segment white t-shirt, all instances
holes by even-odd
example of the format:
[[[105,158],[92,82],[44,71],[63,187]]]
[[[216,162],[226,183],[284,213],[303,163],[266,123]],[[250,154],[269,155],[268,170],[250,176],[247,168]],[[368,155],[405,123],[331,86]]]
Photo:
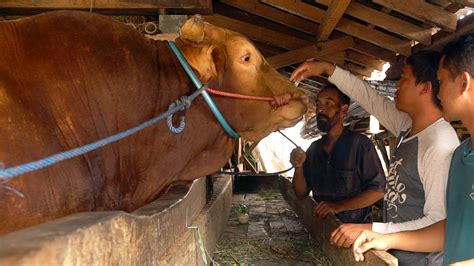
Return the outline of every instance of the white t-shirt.
[[[394,102],[376,92],[368,83],[361,80],[343,69],[336,67],[333,75],[329,77],[329,81],[334,84],[343,92],[356,101],[368,112],[376,117],[382,125],[397,137],[397,147],[392,156],[389,174],[387,178],[387,189],[384,199],[384,223],[373,223],[372,230],[381,233],[391,233],[401,231],[414,230],[428,226],[446,217],[445,196],[448,173],[451,159],[454,149],[459,145],[459,141],[454,130],[448,122],[441,118],[417,134],[405,139],[411,129],[412,121],[407,114],[396,109]]]

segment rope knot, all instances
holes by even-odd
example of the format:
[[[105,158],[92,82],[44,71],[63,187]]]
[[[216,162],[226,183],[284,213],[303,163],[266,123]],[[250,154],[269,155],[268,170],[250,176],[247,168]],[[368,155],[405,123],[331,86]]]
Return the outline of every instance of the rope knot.
[[[183,110],[188,109],[191,107],[191,102],[192,102],[190,98],[187,96],[181,96],[179,100],[176,101],[183,104],[183,107],[179,110]]]

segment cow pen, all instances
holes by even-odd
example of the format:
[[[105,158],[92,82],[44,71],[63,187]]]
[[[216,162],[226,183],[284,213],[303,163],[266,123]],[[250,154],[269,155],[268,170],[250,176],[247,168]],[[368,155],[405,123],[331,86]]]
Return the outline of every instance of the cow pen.
[[[327,244],[329,231],[339,225],[335,218],[315,222],[311,214],[305,211],[306,206],[312,204],[311,200],[297,201],[290,188],[288,179],[276,176],[263,178],[250,177],[240,183],[240,190],[232,195],[232,176],[220,176],[215,178],[212,198],[206,203],[206,191],[205,178],[198,179],[190,186],[177,186],[155,201],[131,213],[117,211],[81,213],[0,237],[0,264],[9,265],[35,265],[39,264],[64,265],[203,265],[215,262],[225,265],[233,263],[254,264],[277,263],[283,259],[288,264],[296,262],[305,265],[347,265],[353,261],[350,250],[342,250]],[[395,259],[387,253],[371,251],[363,265],[397,265]],[[248,225],[239,224],[236,218],[236,208],[239,203],[246,203],[250,205],[250,220]]]
[[[474,31],[474,0],[419,0],[401,1],[379,0],[161,0],[26,0],[0,1],[0,22],[21,21],[35,15],[56,11],[66,18],[69,12],[103,16],[120,26],[88,35],[108,38],[100,53],[109,68],[88,69],[86,63],[78,68],[90,73],[108,70],[96,80],[97,86],[120,87],[126,75],[116,70],[124,66],[133,74],[130,83],[141,83],[145,104],[134,98],[131,86],[116,96],[105,90],[98,93],[88,106],[93,119],[85,122],[95,127],[81,140],[82,124],[72,119],[85,108],[80,107],[69,113],[64,106],[83,101],[85,95],[65,94],[78,99],[46,98],[40,100],[40,104],[28,106],[11,95],[24,97],[34,103],[35,94],[10,93],[28,82],[20,77],[22,59],[35,58],[25,69],[42,69],[26,74],[38,80],[61,80],[61,75],[73,73],[64,80],[88,90],[94,87],[79,80],[77,71],[67,71],[69,62],[63,62],[65,68],[38,63],[44,49],[61,50],[47,45],[36,47],[47,38],[66,51],[78,43],[35,30],[36,24],[22,28],[28,34],[26,44],[14,38],[3,38],[13,26],[0,27],[0,120],[3,124],[0,132],[0,265],[398,265],[397,259],[388,252],[369,250],[363,262],[355,262],[352,250],[330,244],[330,234],[342,224],[333,214],[323,219],[312,215],[315,203],[311,197],[297,199],[290,176],[278,175],[289,166],[289,150],[279,149],[286,140],[259,137],[296,124],[300,118],[302,126],[297,130],[302,139],[312,141],[324,135],[317,127],[315,96],[329,83],[327,76],[318,76],[291,83],[287,79],[301,62],[315,60],[327,61],[368,82],[377,92],[393,101],[406,57],[425,49],[440,50],[445,44],[462,35]],[[169,132],[164,122],[150,127],[170,135],[158,140],[150,132],[124,140],[125,146],[111,146],[91,155],[71,160],[56,152],[67,163],[40,174],[41,180],[30,178],[38,184],[13,182],[4,174],[16,165],[3,165],[9,159],[22,161],[23,154],[13,146],[30,142],[33,146],[29,155],[83,145],[113,134],[108,132],[145,119],[124,117],[144,107],[151,117],[155,98],[165,99],[168,112],[177,112],[175,117],[167,115]],[[218,54],[205,45],[218,43],[231,32],[244,36],[264,62],[274,78],[268,78],[281,94],[240,86],[232,99],[223,100],[226,88],[208,87],[208,80],[223,80],[217,73],[230,65],[219,65],[229,54]],[[357,102],[351,101],[343,122],[345,127],[367,136],[375,146],[386,173],[390,166],[390,158],[397,146],[395,137]],[[174,66],[158,76],[175,76],[166,93],[150,93],[149,84],[161,83],[149,78],[156,58],[146,57],[159,51],[144,52],[150,42],[162,42],[176,52],[169,57],[160,57],[159,66]],[[35,115],[53,121],[56,117],[40,112],[49,101],[56,103],[60,128],[57,132],[40,123],[27,127]],[[182,24],[194,20],[186,37],[187,46],[210,58],[198,57],[191,63],[176,47],[176,40],[184,36]],[[59,207],[57,216],[44,209],[60,200],[67,202],[97,201],[82,204],[95,211],[78,211]],[[84,24],[52,23],[78,38],[93,26],[87,18]],[[2,230],[15,224],[1,221],[14,220],[15,208],[29,210],[22,213],[23,217],[31,215],[32,224],[24,223],[13,231]],[[114,41],[134,47],[121,52],[128,60],[114,59],[107,45]],[[190,93],[179,94],[190,83],[200,109],[184,110]],[[172,159],[160,161],[165,167],[158,167],[161,154],[148,157],[147,153],[160,152],[151,145],[175,152]],[[88,44],[75,50],[79,61],[95,61]],[[450,123],[461,141],[470,135],[459,120]],[[195,153],[188,156],[179,172],[169,171],[195,143]],[[73,184],[81,185],[82,198],[61,194],[63,188],[74,190]],[[119,189],[101,190],[89,185],[106,186],[93,178],[102,178]],[[268,101],[245,109],[237,106],[248,99]],[[238,72],[228,75],[246,84],[254,78]],[[246,140],[242,135],[253,129],[254,123],[268,127],[248,134],[256,139]],[[210,24],[220,29],[211,34],[203,29],[197,35],[193,30]],[[64,133],[63,138],[56,142],[41,141],[41,137]],[[263,110],[275,117],[285,117],[284,108],[291,114],[289,121],[271,120]],[[131,103],[129,110],[117,110],[120,97]],[[23,49],[18,63],[13,52],[4,52],[6,47]],[[52,180],[72,178],[55,190]],[[183,133],[184,120],[197,131]],[[264,80],[269,72],[257,71],[256,80]],[[235,57],[248,63],[251,52]],[[59,74],[57,78],[42,68],[47,66]],[[262,153],[267,147],[274,156],[269,158]],[[231,148],[234,152],[228,163],[223,165]],[[306,114],[296,103],[302,105],[308,99]],[[33,81],[32,89],[47,91]],[[66,82],[51,88],[60,92]],[[213,90],[217,105],[208,99]],[[186,171],[200,174],[187,179]],[[33,201],[31,195],[49,195]],[[188,141],[179,148],[176,139]],[[133,33],[113,36],[122,30]],[[64,25],[86,25],[82,29]],[[164,173],[166,177],[156,181],[155,177]],[[108,126],[105,121],[109,115],[113,120]],[[179,180],[170,187],[164,182]],[[227,112],[228,123],[219,108]],[[154,174],[141,175],[151,168]],[[134,205],[134,199],[147,205]],[[245,45],[238,41],[231,48]],[[119,177],[120,181],[112,182],[111,177]],[[296,147],[301,143],[288,139]],[[180,127],[173,128],[182,117]],[[110,115],[110,109],[121,115]],[[93,80],[87,75],[83,75],[84,80]],[[16,115],[26,120],[11,119]],[[135,59],[130,51],[140,55]],[[277,172],[273,176],[263,172]]]

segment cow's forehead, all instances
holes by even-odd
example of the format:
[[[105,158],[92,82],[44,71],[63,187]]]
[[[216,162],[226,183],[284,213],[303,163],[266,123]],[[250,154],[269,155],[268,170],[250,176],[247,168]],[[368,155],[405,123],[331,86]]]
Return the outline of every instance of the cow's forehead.
[[[231,48],[233,50],[237,51],[245,49],[245,50],[249,50],[252,52],[257,51],[256,47],[245,37],[239,34],[235,34],[228,37],[225,44],[227,48]]]

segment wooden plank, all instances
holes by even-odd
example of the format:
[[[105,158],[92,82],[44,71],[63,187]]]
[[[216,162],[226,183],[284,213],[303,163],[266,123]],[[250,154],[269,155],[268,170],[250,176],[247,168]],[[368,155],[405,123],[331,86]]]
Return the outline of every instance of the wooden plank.
[[[362,40],[357,38],[354,38],[354,45],[351,49],[367,55],[382,59],[383,60],[390,63],[396,60],[396,53],[393,52],[381,47]],[[332,39],[339,38],[343,36],[348,36],[346,35],[341,33],[335,32],[329,37]]]
[[[400,54],[407,55],[411,54],[411,42],[409,41],[403,40],[370,28],[342,17],[336,27],[337,30],[352,36],[354,36],[390,50]],[[318,8],[302,2],[298,0],[288,1],[290,0],[260,0],[265,3],[277,7],[286,11],[306,18],[315,22],[320,23],[326,12]]]
[[[278,32],[298,38],[313,42],[314,40],[314,31],[310,34],[304,33],[282,24],[277,21],[265,19],[259,15],[254,14],[251,12],[247,12],[229,5],[218,2],[214,2],[213,5],[214,10],[214,14],[217,14],[254,25]],[[277,10],[279,9],[271,8]],[[290,16],[297,17],[292,15]]]
[[[97,11],[101,13],[112,14],[151,14],[155,15],[169,11],[173,13],[182,13],[191,14],[195,13],[208,14],[212,14],[212,0],[181,0],[177,1],[171,0],[156,1],[144,0],[74,0],[75,1],[67,0],[2,0],[0,3],[1,12],[7,14],[30,14],[53,10],[65,9],[82,10],[90,10]]]
[[[457,20],[456,14],[451,13],[441,8],[434,5],[428,3],[423,0],[400,1],[396,0],[372,0],[376,3],[386,7],[397,11],[413,18],[437,25],[449,32],[452,32],[456,30]]]
[[[288,50],[293,50],[301,48],[307,46],[311,44],[311,42],[297,38],[295,38],[289,35],[274,31],[248,23],[237,20],[220,15],[217,14],[212,16],[204,16],[205,20],[206,21],[214,25],[232,30],[240,33],[246,36],[251,39],[254,39],[266,43],[270,43],[278,47],[284,48]]]
[[[318,25],[311,21],[304,19],[270,6],[261,3],[256,0],[240,1],[242,0],[220,0],[224,3],[231,6],[259,16],[302,32],[313,34]],[[371,56],[390,62],[395,60],[395,53],[357,38],[353,38],[355,43],[352,49]],[[330,37],[330,39],[334,39],[341,38],[348,35],[338,32],[334,32]],[[215,3],[214,7],[219,7]],[[220,11],[214,11],[218,13]]]
[[[458,28],[456,32],[452,33],[448,33],[441,31],[433,36],[433,44],[427,47],[420,45],[414,46],[414,50],[418,51],[420,48],[427,49],[440,50],[449,42],[463,35],[474,31],[474,15],[472,14],[458,22]]]
[[[474,0],[452,0],[455,2],[464,6],[474,8]]]
[[[395,33],[427,45],[431,44],[431,29],[420,27],[405,21],[389,15],[385,12],[376,10],[362,4],[352,1],[346,11],[346,14],[350,15],[356,18],[367,22],[374,25]],[[329,6],[332,0],[314,0],[314,2],[324,5]]]
[[[343,38],[329,41],[315,45],[311,45],[295,50],[274,56],[267,59],[268,63],[277,69],[286,66],[302,62],[308,59],[313,58],[319,59],[323,56],[327,55],[343,50],[347,49],[353,45],[353,39],[350,37],[345,37]]]
[[[342,67],[354,73],[359,74],[366,77],[370,77],[373,70],[373,69],[355,64],[354,63],[346,62]]]
[[[341,51],[330,54],[320,56],[318,59],[318,60],[325,61],[337,64],[338,65],[344,65],[345,61],[345,51]]]
[[[269,20],[273,21],[294,29],[313,35],[318,27],[316,23],[309,21],[289,13],[282,11],[281,10],[261,3],[256,0],[220,0],[220,2],[224,3],[230,6],[240,9],[249,13],[257,15]]]
[[[329,6],[325,14],[325,16],[318,29],[316,33],[316,42],[324,41],[328,39],[329,36],[334,29],[336,25],[342,17],[345,12],[351,1],[349,0],[331,0],[328,6]]]
[[[375,58],[355,51],[349,50],[347,51],[346,52],[346,60],[368,67],[381,71],[385,62],[381,60]]]

